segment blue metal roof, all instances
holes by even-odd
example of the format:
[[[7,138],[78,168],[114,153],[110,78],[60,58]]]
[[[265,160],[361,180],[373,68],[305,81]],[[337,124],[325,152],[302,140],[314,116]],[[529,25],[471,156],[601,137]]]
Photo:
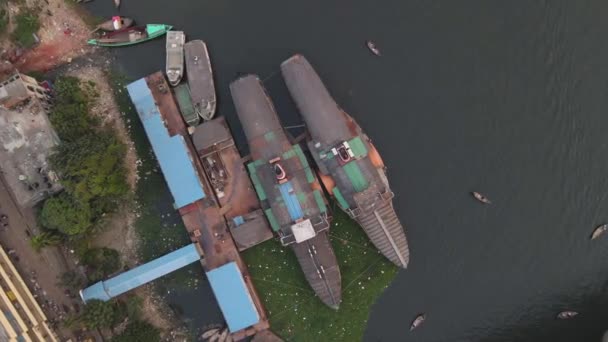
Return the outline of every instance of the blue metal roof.
[[[291,181],[289,181],[279,185],[281,195],[288,210],[291,220],[295,221],[302,218],[303,214],[301,206],[292,186]]]
[[[144,79],[143,78],[128,85],[127,89],[137,111],[164,175],[166,181],[173,196],[176,207],[180,208],[205,197],[205,193],[199,180],[198,173],[193,164],[183,136],[177,135],[171,137],[164,123],[153,96]]]
[[[106,301],[110,299],[165,275],[199,260],[200,256],[194,244],[190,244],[177,250],[132,269],[108,280],[99,282],[81,291],[81,296],[84,302],[94,299]]]
[[[235,262],[234,261],[206,273],[221,310],[227,323],[230,332],[235,332],[253,325],[259,322],[259,315],[253,302],[240,271]]]

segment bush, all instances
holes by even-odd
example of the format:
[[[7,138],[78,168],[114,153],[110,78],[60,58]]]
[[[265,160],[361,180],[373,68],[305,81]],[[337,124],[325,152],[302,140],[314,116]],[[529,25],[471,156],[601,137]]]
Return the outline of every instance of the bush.
[[[55,246],[60,244],[63,240],[62,236],[51,232],[43,232],[39,234],[32,237],[30,241],[32,248],[38,252],[43,248],[49,246]]]
[[[80,290],[85,286],[87,282],[83,275],[78,272],[74,271],[67,271],[62,274],[60,278],[59,284],[64,287],[76,292]]]
[[[89,205],[82,205],[68,194],[64,192],[56,196],[50,198],[45,201],[43,207],[39,216],[39,220],[42,225],[47,228],[56,230],[67,235],[73,235],[85,232],[92,224],[91,211]]]
[[[102,248],[92,248],[86,251],[82,257],[83,264],[87,266],[89,271],[88,274],[91,281],[96,281],[104,279],[121,268],[121,263],[119,253],[114,249],[104,247]]]
[[[91,300],[86,304],[82,318],[82,322],[88,329],[105,328],[111,328],[116,318],[115,307],[114,303],[110,302],[106,302],[98,300]]]
[[[114,342],[160,342],[160,332],[157,328],[146,322],[142,321],[133,321],[127,325],[126,329],[120,334],[114,337],[111,341]]]
[[[50,161],[54,168],[61,176],[63,186],[81,203],[90,203],[96,216],[106,212],[114,210],[118,201],[128,192],[128,186],[126,182],[126,172],[123,162],[126,151],[125,146],[120,142],[108,131],[103,131],[97,134],[86,135],[72,142],[61,143],[58,147],[56,153],[51,156]]]
[[[29,48],[33,46],[36,42],[33,36],[40,28],[40,24],[34,10],[26,8],[22,8],[20,13],[15,17],[16,27],[12,33],[12,37],[13,41],[25,48]]]

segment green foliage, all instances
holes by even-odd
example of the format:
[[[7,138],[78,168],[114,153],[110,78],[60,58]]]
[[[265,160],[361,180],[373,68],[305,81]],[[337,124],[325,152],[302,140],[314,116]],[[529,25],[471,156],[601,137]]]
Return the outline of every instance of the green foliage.
[[[60,244],[63,240],[62,236],[48,231],[46,231],[32,237],[30,241],[32,247],[38,252],[43,248],[49,246],[55,246]]]
[[[141,315],[141,312],[143,304],[143,300],[141,297],[135,296],[132,296],[128,297],[125,304],[126,310],[126,314],[130,319],[134,320],[138,319]]]
[[[63,142],[69,142],[74,141],[86,135],[93,134],[98,121],[88,114],[90,107],[90,98],[87,94],[81,87],[81,83],[76,77],[61,77],[56,80],[54,87],[55,97],[55,105],[49,116],[51,123]]]
[[[60,285],[69,289],[73,291],[78,291],[82,289],[86,285],[87,281],[84,276],[80,273],[75,271],[68,271],[63,273],[60,277],[59,282]]]
[[[84,312],[81,318],[82,322],[86,327],[90,329],[103,328],[108,328],[112,326],[116,319],[116,315],[115,304],[112,302],[106,302],[98,300],[91,300],[85,305]]]
[[[39,217],[40,222],[45,228],[56,230],[67,235],[73,235],[85,232],[92,224],[92,216],[90,207],[86,204],[76,201],[69,193],[63,192],[60,194],[50,198],[45,201]]]
[[[119,141],[111,130],[100,126],[99,120],[89,114],[92,102],[98,95],[94,82],[80,82],[76,77],[59,77],[55,83],[55,104],[49,117],[62,142],[50,158],[50,163],[60,176],[65,192],[48,200],[44,204],[40,217],[41,224],[50,229],[54,229],[71,236],[89,232],[105,213],[113,212],[129,190],[126,180],[126,170],[123,163],[126,147]]]
[[[35,10],[28,8],[21,8],[20,13],[15,17],[16,27],[11,36],[13,41],[25,48],[29,48],[33,46],[36,42],[33,36],[39,30],[40,24]]]
[[[57,149],[56,153],[51,156],[50,160],[52,165],[61,175],[62,183],[67,191],[72,194],[80,203],[90,203],[94,210],[94,215],[100,215],[107,211],[115,210],[116,202],[128,192],[128,186],[126,182],[126,171],[123,164],[124,156],[126,152],[125,146],[108,130],[103,130],[98,133],[85,135],[74,141],[60,144]]]
[[[249,268],[251,276],[267,310],[272,329],[287,341],[358,341],[362,340],[370,308],[396,275],[398,269],[376,250],[360,227],[341,211],[335,211],[330,237],[339,265],[342,277],[342,302],[338,311],[328,308],[317,298],[308,284],[292,251],[282,246],[275,240],[268,241],[244,252],[243,256]]]
[[[5,32],[9,22],[9,18],[8,13],[6,9],[5,4],[0,1],[0,34],[1,36]]]
[[[120,334],[114,337],[111,341],[114,342],[160,342],[160,332],[157,328],[146,322],[142,321],[134,321],[129,323],[124,331]]]
[[[88,267],[88,274],[91,281],[97,281],[103,279],[121,268],[121,263],[119,254],[117,250],[103,247],[104,248],[92,248],[86,251],[80,260]]]

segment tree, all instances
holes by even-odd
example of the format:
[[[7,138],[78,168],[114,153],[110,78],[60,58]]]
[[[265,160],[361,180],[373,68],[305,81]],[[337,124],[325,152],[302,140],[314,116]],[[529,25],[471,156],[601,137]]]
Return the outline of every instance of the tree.
[[[146,322],[142,321],[131,321],[122,333],[114,337],[111,341],[114,342],[160,342],[160,332],[157,328]]]
[[[73,291],[78,291],[85,286],[87,282],[84,276],[78,272],[74,271],[67,271],[62,274],[60,278],[59,284]]]
[[[90,300],[85,307],[84,312],[82,317],[82,321],[85,325],[87,327],[91,329],[102,328],[108,328],[112,326],[115,319],[115,310],[113,302],[106,302],[98,300]]]
[[[125,146],[109,131],[102,130],[101,132],[84,136],[72,142],[62,143],[57,149],[56,153],[52,155],[50,160],[55,170],[59,172],[64,186],[80,203],[90,203],[97,215],[113,209],[117,201],[125,195],[129,190],[126,180],[126,171],[123,163],[126,150]]]
[[[91,210],[88,204],[84,204],[78,202],[65,191],[60,194],[50,198],[45,201],[39,217],[40,222],[45,228],[56,230],[68,235],[73,235],[85,232],[92,224]]]
[[[117,250],[104,247],[102,248],[92,248],[86,251],[81,258],[84,265],[88,267],[89,271],[88,273],[91,281],[95,281],[100,280],[119,270],[121,266],[120,256]]]
[[[46,231],[32,237],[30,241],[32,248],[38,252],[43,248],[49,246],[55,246],[60,244],[64,240],[61,236],[55,233]]]

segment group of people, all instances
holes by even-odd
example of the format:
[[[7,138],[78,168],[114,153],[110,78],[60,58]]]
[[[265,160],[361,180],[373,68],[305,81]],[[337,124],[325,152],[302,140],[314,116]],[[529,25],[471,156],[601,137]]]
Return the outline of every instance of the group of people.
[[[0,215],[0,223],[3,229],[4,228],[8,228],[9,224],[8,220],[8,216],[4,214]]]

